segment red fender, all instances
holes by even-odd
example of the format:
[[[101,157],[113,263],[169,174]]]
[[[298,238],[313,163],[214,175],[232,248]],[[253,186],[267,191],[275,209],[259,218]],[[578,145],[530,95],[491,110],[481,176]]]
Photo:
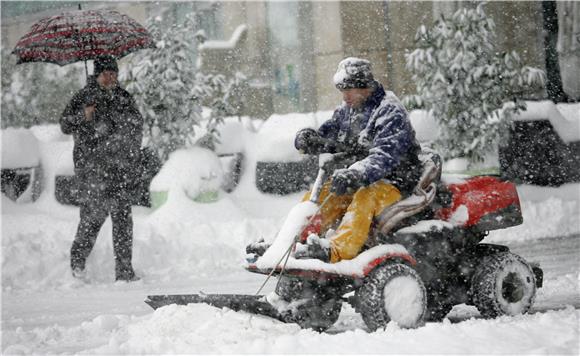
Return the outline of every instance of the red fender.
[[[452,194],[452,202],[450,207],[443,208],[437,211],[436,216],[440,219],[446,221],[454,222],[452,218],[459,208],[463,206],[467,209],[468,216],[466,221],[462,222],[462,227],[471,227],[477,225],[484,216],[488,215],[497,214],[501,215],[501,211],[507,209],[512,209],[515,213],[520,215],[513,221],[521,221],[521,211],[519,199],[515,184],[508,181],[502,181],[499,177],[489,176],[477,176],[460,183],[455,184],[451,184],[447,187]],[[515,225],[513,224],[509,225],[507,223],[505,227]]]
[[[367,264],[363,270],[363,274],[365,278],[372,270],[373,270],[379,265],[388,260],[395,259],[401,259],[407,262],[412,266],[415,266],[417,262],[411,255],[407,254],[396,253],[392,253],[377,258]]]

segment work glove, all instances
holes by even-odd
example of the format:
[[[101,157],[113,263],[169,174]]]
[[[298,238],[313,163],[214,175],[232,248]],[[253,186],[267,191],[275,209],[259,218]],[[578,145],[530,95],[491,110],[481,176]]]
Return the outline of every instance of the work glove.
[[[331,188],[331,192],[337,195],[343,195],[347,193],[352,194],[361,187],[365,185],[363,181],[363,176],[359,171],[351,169],[342,169],[335,171],[335,172],[332,178]]]
[[[262,238],[260,241],[251,243],[250,244],[246,246],[246,253],[249,254],[254,254],[258,256],[262,256],[270,246],[270,244],[265,242]]]
[[[317,131],[311,128],[305,128],[297,132],[294,143],[296,149],[306,154],[319,154],[323,146],[321,143],[321,138]]]
[[[330,246],[327,240],[322,240],[317,235],[311,234],[308,238],[306,244],[297,244],[297,246],[294,257],[297,259],[317,259],[326,262],[330,262]]]

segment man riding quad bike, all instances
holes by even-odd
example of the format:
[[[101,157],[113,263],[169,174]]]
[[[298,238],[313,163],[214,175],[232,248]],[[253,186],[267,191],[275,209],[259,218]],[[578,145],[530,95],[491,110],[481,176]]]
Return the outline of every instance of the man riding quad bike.
[[[204,302],[212,305],[257,313],[322,331],[332,326],[339,315],[344,300],[352,304],[370,330],[385,327],[390,319],[407,328],[420,326],[427,320],[441,320],[456,303],[474,304],[484,317],[525,313],[531,307],[537,286],[541,286],[541,270],[537,267],[532,268],[520,257],[510,253],[507,247],[480,243],[488,230],[517,225],[522,221],[518,197],[514,185],[494,177],[477,177],[441,182],[441,162],[436,154],[422,154],[405,109],[393,93],[387,92],[373,78],[368,60],[348,58],[340,62],[334,81],[345,101],[318,130],[306,129],[297,132],[295,147],[304,153],[321,155],[320,171],[312,189],[290,213],[273,242],[251,244],[248,248],[248,271],[279,276],[275,292],[267,296],[214,295],[149,297],[147,302],[154,307],[172,303]]]

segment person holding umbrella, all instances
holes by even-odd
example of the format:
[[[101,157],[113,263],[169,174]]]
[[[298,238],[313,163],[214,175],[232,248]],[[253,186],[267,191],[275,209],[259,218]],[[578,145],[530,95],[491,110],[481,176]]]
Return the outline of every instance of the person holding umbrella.
[[[137,51],[156,47],[155,41],[144,27],[128,16],[110,9],[97,9],[81,10],[80,3],[78,11],[69,11],[39,19],[18,42],[12,52],[18,59],[17,63],[42,62],[53,63],[61,66],[81,61],[85,62],[88,85],[74,95],[64,112],[60,121],[61,129],[65,134],[72,134],[74,139],[73,157],[76,174],[80,182],[81,197],[80,222],[71,250],[71,266],[75,277],[84,278],[86,260],[92,249],[98,234],[108,215],[112,217],[116,279],[127,281],[139,280],[132,267],[132,223],[130,195],[136,184],[142,138],[143,120],[130,94],[118,86],[117,77],[118,68],[115,60]],[[87,60],[94,60],[94,76],[88,77]]]
[[[133,228],[130,194],[135,190],[138,178],[134,172],[139,172],[140,149],[143,135],[143,119],[137,108],[131,95],[119,86],[117,80],[118,66],[114,57],[106,55],[97,57],[94,61],[94,75],[88,78],[88,84],[73,96],[63,113],[60,122],[62,133],[73,135],[74,143],[73,157],[75,172],[80,184],[80,220],[70,253],[72,273],[74,277],[84,279],[86,275],[85,267],[87,259],[92,250],[99,232],[107,217],[111,215],[116,281],[134,281],[139,280],[132,267],[132,250]]]

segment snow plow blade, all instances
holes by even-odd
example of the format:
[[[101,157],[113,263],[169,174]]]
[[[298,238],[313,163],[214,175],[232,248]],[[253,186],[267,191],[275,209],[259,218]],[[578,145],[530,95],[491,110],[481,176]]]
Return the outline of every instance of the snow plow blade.
[[[183,305],[187,305],[191,303],[204,303],[219,308],[228,308],[237,311],[243,311],[259,315],[267,316],[285,322],[287,322],[282,314],[281,314],[269,303],[265,299],[263,295],[220,294],[219,294],[187,294],[183,295],[155,295],[147,296],[145,302],[154,309],[173,304]]]

